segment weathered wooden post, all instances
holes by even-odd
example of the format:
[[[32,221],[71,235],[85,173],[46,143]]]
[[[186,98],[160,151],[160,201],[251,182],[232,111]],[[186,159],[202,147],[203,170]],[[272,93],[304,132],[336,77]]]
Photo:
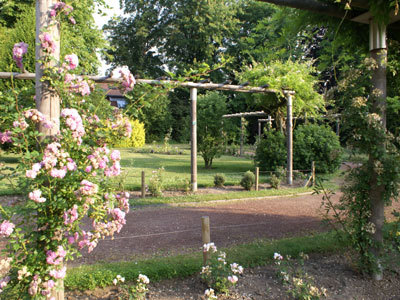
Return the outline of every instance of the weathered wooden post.
[[[141,174],[141,197],[144,198],[145,198],[146,193],[145,182],[145,171],[142,171]]]
[[[197,190],[197,88],[191,88],[190,90],[191,108],[191,117],[192,121],[191,130],[191,178],[192,192],[196,192]]]
[[[270,115],[268,115],[268,120],[267,118],[268,122],[268,130],[271,130],[272,126],[272,119]]]
[[[386,78],[387,51],[386,40],[386,26],[383,24],[379,24],[372,20],[370,22],[370,51],[371,57],[376,63],[372,76],[372,87],[371,98],[373,102],[373,112],[379,114],[381,118],[382,127],[386,128],[386,97],[387,93]],[[374,242],[370,250],[376,259],[376,264],[374,268],[373,276],[375,280],[383,280],[383,268],[381,264],[381,254],[383,242],[384,209],[384,201],[385,185],[379,183],[378,177],[378,173],[374,167],[371,167],[372,171],[369,190],[371,205],[371,213],[370,222],[375,225],[376,231],[371,235]],[[368,163],[370,166],[374,166],[377,160],[370,154]],[[385,145],[375,145],[378,147],[385,147]]]
[[[55,136],[60,131],[60,97],[54,90],[50,88],[49,83],[40,81],[41,80],[45,66],[38,62],[43,59],[45,54],[42,49],[39,37],[44,30],[50,34],[56,46],[55,50],[53,54],[54,59],[49,62],[53,67],[60,58],[60,35],[59,24],[51,18],[50,11],[54,4],[58,2],[57,0],[36,0],[36,35],[35,39],[36,43],[35,55],[36,61],[35,69],[36,75],[35,79],[36,99],[36,107],[45,117],[49,122],[50,120],[53,124],[52,128],[47,128],[40,124],[38,129],[43,135],[40,140]],[[64,283],[63,279],[58,279],[58,287],[52,291],[51,296],[55,300],[64,300]]]
[[[293,92],[289,91],[284,91],[284,93],[287,99],[287,116],[286,120],[287,140],[287,184],[292,185],[293,183],[293,129],[293,123],[292,118],[293,120],[292,109],[292,98]]]
[[[36,60],[35,70],[36,74],[35,80],[36,96],[36,108],[45,116],[47,120],[53,122],[53,128],[46,128],[40,123],[39,128],[39,132],[43,133],[42,140],[55,135],[59,132],[60,126],[60,99],[58,94],[50,88],[48,83],[40,81],[43,75],[44,67],[40,62],[45,54],[41,46],[39,35],[45,30],[50,34],[56,46],[53,56],[55,60],[48,63],[54,66],[60,58],[60,34],[59,25],[50,15],[50,11],[54,4],[58,2],[57,0],[37,0],[36,3],[36,52],[35,56]]]
[[[315,186],[316,177],[315,170],[315,163],[313,160],[311,165],[312,181],[312,186]]]
[[[256,167],[255,174],[255,190],[258,191],[259,189],[259,167]]]
[[[258,139],[261,140],[261,122],[262,121],[258,120]]]
[[[202,240],[204,246],[204,244],[208,244],[211,242],[210,235],[210,221],[208,216],[204,216],[201,218],[202,224]],[[208,258],[209,260],[209,251],[204,251],[204,248],[203,251],[203,263],[204,267],[207,263]]]
[[[244,117],[241,117],[241,128],[240,145],[240,155],[242,158],[243,154],[243,150],[244,138],[244,121],[245,123]]]

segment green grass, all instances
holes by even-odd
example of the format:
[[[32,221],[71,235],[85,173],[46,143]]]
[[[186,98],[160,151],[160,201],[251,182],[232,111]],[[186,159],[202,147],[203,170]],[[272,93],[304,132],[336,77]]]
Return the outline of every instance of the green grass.
[[[129,281],[134,281],[137,277],[139,273],[147,275],[151,281],[158,281],[163,279],[178,278],[184,278],[200,272],[202,264],[202,255],[200,249],[197,253],[167,257],[160,257],[135,261],[96,264],[92,265],[86,265],[69,269],[65,281],[65,286],[69,289],[77,289],[84,290],[107,286],[112,284],[112,280],[119,274],[124,277]],[[296,258],[301,252],[306,253],[332,253],[337,252],[346,247],[346,243],[340,243],[334,232],[329,232],[300,237],[289,238],[277,240],[262,240],[250,243],[223,249],[227,254],[227,258],[228,262],[236,262],[245,267],[252,267],[265,265],[273,262],[273,253],[278,252]]]
[[[166,189],[171,189],[183,187],[185,179],[190,181],[191,171],[191,163],[189,154],[176,154],[172,155],[149,153],[136,153],[127,149],[120,149],[122,158],[121,162],[121,166],[124,172],[125,181],[124,186],[126,190],[139,190],[141,185],[141,172],[144,170],[147,182],[151,176],[153,171],[164,166],[164,181]],[[211,169],[205,169],[201,156],[197,156],[198,161],[197,166],[198,172],[197,179],[199,187],[213,186],[214,176],[217,173],[224,173],[226,177],[226,185],[238,185],[245,171],[254,170],[254,166],[253,161],[249,159],[230,156],[222,156],[214,161]]]
[[[168,197],[157,197],[139,198],[131,199],[131,205],[135,206],[154,205],[169,204],[173,203],[202,202],[206,202],[218,200],[225,200],[238,199],[251,198],[273,196],[287,196],[299,194],[299,193],[312,192],[312,188],[308,188],[300,187],[301,188],[285,189],[277,189],[279,190],[272,189],[256,191],[248,191],[232,192],[224,194],[195,194],[182,196]]]

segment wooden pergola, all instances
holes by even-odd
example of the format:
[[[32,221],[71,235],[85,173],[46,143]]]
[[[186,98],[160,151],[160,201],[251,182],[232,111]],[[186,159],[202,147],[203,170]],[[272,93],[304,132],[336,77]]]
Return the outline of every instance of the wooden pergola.
[[[200,89],[213,90],[228,91],[244,93],[281,93],[277,90],[263,87],[257,87],[245,85],[235,85],[220,83],[206,83],[184,82],[169,80],[136,79],[137,84],[147,84],[157,86],[168,85],[176,87],[184,87],[190,89],[191,112],[191,177],[192,191],[196,192],[198,188],[197,183],[197,90]],[[287,100],[287,137],[288,141],[287,172],[287,183],[291,185],[293,181],[293,177],[292,140],[293,140],[292,133],[292,104],[294,91],[284,90],[283,92]],[[9,79],[11,78],[23,80],[35,80],[37,74],[33,73],[22,73],[0,72],[0,79]],[[98,83],[119,83],[122,79],[105,76],[86,76],[91,80]],[[254,115],[265,116],[265,112],[251,112],[231,115],[226,117],[239,117]],[[242,142],[241,144],[241,150],[243,147]]]

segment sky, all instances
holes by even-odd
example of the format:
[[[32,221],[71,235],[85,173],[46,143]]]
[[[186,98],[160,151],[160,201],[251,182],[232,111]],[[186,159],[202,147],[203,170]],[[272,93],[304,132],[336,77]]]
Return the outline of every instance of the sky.
[[[100,30],[103,26],[105,24],[114,16],[122,15],[123,13],[121,9],[120,10],[119,0],[107,0],[108,5],[112,8],[108,10],[103,10],[106,14],[106,16],[102,16],[95,14],[94,18],[96,24]],[[99,75],[104,75],[106,70],[110,67],[105,63],[105,62],[101,60],[102,65],[99,71]]]

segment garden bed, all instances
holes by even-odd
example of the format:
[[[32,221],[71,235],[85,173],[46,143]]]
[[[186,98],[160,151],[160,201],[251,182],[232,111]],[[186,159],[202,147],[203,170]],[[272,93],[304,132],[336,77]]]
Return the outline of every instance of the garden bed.
[[[381,300],[400,299],[400,283],[399,268],[395,268],[385,273],[384,280],[377,282],[372,281],[367,277],[360,275],[345,259],[346,255],[330,255],[314,254],[305,263],[305,271],[314,278],[315,286],[319,288],[323,287],[327,289],[327,299],[338,300],[350,299]],[[248,300],[252,299],[256,300],[277,299],[275,300],[290,299],[286,289],[276,275],[277,267],[273,264],[260,267],[245,269],[244,275],[239,280],[237,285],[229,296],[221,296],[217,299],[231,300],[236,299]],[[166,280],[154,283],[150,283],[147,299],[168,300],[177,300],[200,299],[207,287],[201,282],[199,274],[189,278],[172,280]],[[118,288],[114,287],[103,289],[99,289],[92,291],[81,292],[75,291],[67,292],[66,300],[106,300],[117,299],[118,292]]]

